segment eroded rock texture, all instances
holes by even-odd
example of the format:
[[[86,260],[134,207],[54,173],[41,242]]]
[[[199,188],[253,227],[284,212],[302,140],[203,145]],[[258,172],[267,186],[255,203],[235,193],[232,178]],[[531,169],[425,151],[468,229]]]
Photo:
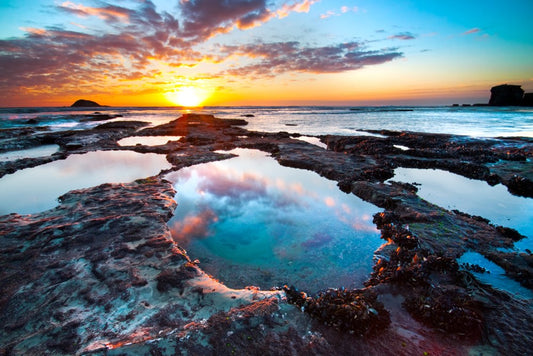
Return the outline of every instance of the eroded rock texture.
[[[530,301],[523,301],[478,282],[470,272],[474,266],[458,266],[456,259],[467,250],[477,251],[505,269],[509,277],[532,289],[533,262],[528,254],[501,251],[524,237],[511,229],[492,225],[486,219],[437,207],[418,197],[416,186],[403,183],[384,183],[397,167],[439,168],[493,184],[502,183],[514,194],[533,198],[533,140],[524,138],[478,140],[469,137],[386,131],[377,132],[385,137],[360,137],[320,136],[328,150],[292,138],[298,134],[250,132],[241,127],[245,120],[218,120],[211,115],[188,115],[158,127],[142,129],[143,122],[111,122],[90,130],[53,132],[28,128],[1,132],[2,151],[51,143],[60,145],[60,152],[44,159],[24,159],[0,164],[0,175],[88,151],[121,149],[166,154],[173,171],[191,165],[233,157],[216,151],[250,147],[269,152],[283,165],[311,170],[339,183],[339,188],[384,209],[373,217],[385,243],[376,253],[376,262],[365,288],[354,290],[333,288],[311,296],[293,286],[264,292],[254,287],[232,291],[205,273],[172,238],[167,225],[176,205],[173,186],[161,178],[165,173],[126,184],[110,184],[66,193],[57,208],[33,215],[5,215],[0,218],[0,354],[135,354],[286,354],[291,355],[356,354],[441,354],[496,353],[527,354],[531,350],[533,315]],[[130,135],[178,135],[184,138],[158,146],[119,147],[115,142]]]

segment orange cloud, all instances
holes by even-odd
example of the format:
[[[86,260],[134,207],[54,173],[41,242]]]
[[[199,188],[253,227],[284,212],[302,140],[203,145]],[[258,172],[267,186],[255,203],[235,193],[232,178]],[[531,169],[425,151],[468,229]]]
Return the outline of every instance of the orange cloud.
[[[171,228],[172,236],[178,243],[190,241],[193,238],[203,238],[209,236],[209,225],[218,220],[217,216],[211,209],[206,209],[198,214],[186,216],[182,221],[175,222]]]
[[[78,16],[84,17],[89,16],[96,16],[104,20],[109,21],[114,21],[121,20],[125,21],[129,19],[130,10],[121,7],[115,6],[109,6],[101,8],[88,7],[80,4],[75,4],[69,1],[67,1],[62,3],[59,7],[63,10],[74,14]]]
[[[282,6],[282,8],[277,10],[276,13],[277,15],[280,19],[285,17],[289,15],[290,12],[307,13],[309,12],[310,8],[314,3],[318,2],[318,0],[304,0],[304,1],[291,4],[286,4]]]
[[[38,28],[25,27],[21,27],[20,29],[30,34],[42,36],[46,34],[47,32],[47,30]]]

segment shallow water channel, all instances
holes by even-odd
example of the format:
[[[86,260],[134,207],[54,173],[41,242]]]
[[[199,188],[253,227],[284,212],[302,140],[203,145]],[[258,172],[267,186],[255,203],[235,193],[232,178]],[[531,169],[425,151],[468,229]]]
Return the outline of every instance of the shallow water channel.
[[[490,261],[482,255],[476,252],[468,251],[461,256],[458,260],[459,264],[466,263],[474,264],[485,269],[485,272],[481,272],[471,271],[480,281],[491,285],[495,288],[506,291],[514,295],[519,298],[533,300],[533,291],[521,286],[519,283],[506,276],[505,272],[501,267]]]
[[[84,154],[71,155],[64,160],[60,160],[35,167],[24,169],[0,178],[0,216],[11,213],[30,214],[53,208],[58,205],[57,198],[70,190],[90,187],[105,183],[124,183],[158,174],[163,169],[171,168],[164,155],[158,154],[143,154],[130,151],[98,151]]]
[[[44,157],[49,156],[55,153],[59,150],[59,146],[55,144],[51,144],[49,145],[44,145],[22,150],[11,151],[0,153],[0,162],[11,161],[28,158],[33,158]]]
[[[258,150],[237,149],[229,152],[239,154],[236,158],[189,167],[165,176],[174,183],[177,192],[176,199],[178,203],[175,215],[169,223],[174,238],[186,249],[192,259],[200,259],[200,267],[230,287],[239,288],[252,285],[267,289],[285,284],[293,285],[300,289],[313,292],[329,287],[361,287],[371,271],[374,252],[383,242],[372,221],[372,216],[380,210],[375,206],[363,201],[354,195],[341,192],[334,182],[323,178],[313,172],[280,166],[273,158]]]

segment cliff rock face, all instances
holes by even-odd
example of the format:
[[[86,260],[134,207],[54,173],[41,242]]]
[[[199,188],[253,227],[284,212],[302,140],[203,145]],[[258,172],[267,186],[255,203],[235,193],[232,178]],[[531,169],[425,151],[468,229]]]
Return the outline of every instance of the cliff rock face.
[[[497,86],[491,88],[491,96],[489,101],[489,105],[498,106],[504,106],[521,105],[522,99],[524,94],[524,90],[518,85],[512,85],[505,84]]]
[[[523,98],[522,101],[521,105],[524,106],[532,106],[533,108],[533,93],[526,93]]]
[[[80,99],[71,105],[71,107],[101,107],[102,105],[90,100]]]

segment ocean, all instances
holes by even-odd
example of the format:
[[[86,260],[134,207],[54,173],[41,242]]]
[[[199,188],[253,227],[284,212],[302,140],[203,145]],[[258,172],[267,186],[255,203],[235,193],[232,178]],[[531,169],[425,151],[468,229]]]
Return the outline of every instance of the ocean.
[[[447,106],[425,107],[340,107],[310,106],[268,107],[245,106],[247,107],[207,107],[200,109],[186,109],[163,107],[106,107],[85,109],[65,107],[49,108],[0,108],[0,128],[28,126],[28,119],[34,126],[48,126],[53,130],[84,129],[95,126],[101,122],[79,122],[75,116],[95,113],[95,111],[111,115],[123,115],[118,120],[139,120],[149,122],[152,126],[168,122],[187,112],[194,112],[212,114],[220,118],[235,118],[244,117],[249,123],[246,129],[255,131],[274,132],[284,131],[306,135],[364,135],[364,130],[391,130],[457,134],[475,137],[522,136],[533,137],[533,108],[521,107],[491,107],[487,106],[455,107]]]

